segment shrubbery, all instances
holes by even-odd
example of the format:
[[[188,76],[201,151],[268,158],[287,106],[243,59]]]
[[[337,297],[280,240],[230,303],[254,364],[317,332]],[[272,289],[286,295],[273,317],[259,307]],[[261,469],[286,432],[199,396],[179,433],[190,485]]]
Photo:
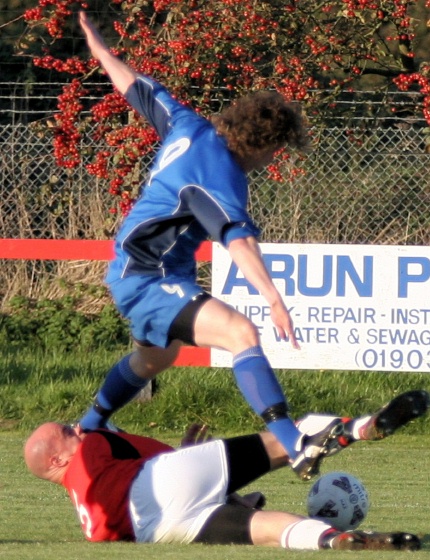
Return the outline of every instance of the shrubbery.
[[[128,325],[119,315],[113,304],[106,304],[99,313],[91,313],[78,310],[79,298],[71,296],[65,296],[57,300],[47,299],[35,300],[27,297],[17,296],[10,300],[9,304],[10,312],[0,314],[0,336],[5,343],[20,343],[28,346],[53,347],[66,350],[70,350],[78,347],[82,350],[89,350],[102,346],[106,348],[111,348],[117,345],[126,345],[129,341]]]

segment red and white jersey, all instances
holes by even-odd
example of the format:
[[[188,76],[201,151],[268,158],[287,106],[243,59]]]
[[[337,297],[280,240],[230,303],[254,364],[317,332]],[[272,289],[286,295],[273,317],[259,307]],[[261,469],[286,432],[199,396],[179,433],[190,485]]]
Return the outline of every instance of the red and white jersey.
[[[103,430],[87,434],[70,464],[62,483],[67,490],[77,511],[86,538],[91,541],[114,541],[123,540],[134,541],[135,537],[129,514],[129,497],[130,485],[147,460],[162,453],[172,451],[173,448],[154,439],[123,433],[115,433]]]

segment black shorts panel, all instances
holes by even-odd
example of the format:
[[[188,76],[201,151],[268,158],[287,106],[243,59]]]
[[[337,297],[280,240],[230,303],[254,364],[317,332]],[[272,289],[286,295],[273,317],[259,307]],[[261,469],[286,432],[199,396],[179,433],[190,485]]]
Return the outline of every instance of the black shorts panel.
[[[195,346],[194,335],[194,324],[196,315],[203,304],[213,296],[205,292],[200,293],[181,310],[172,323],[169,329],[168,336],[170,341],[179,340],[191,346]]]
[[[229,471],[229,482],[227,494],[233,493],[262,476],[270,471],[270,460],[259,434],[248,435],[236,437],[223,440],[225,445]]]
[[[209,544],[242,544],[246,545],[253,544],[250,535],[250,520],[257,511],[238,504],[226,504],[221,506],[212,513],[196,537],[193,542]]]

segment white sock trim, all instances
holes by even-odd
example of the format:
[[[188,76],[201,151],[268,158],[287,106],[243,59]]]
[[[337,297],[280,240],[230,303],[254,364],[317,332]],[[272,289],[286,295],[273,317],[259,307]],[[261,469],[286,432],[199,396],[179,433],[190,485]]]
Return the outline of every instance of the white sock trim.
[[[359,440],[362,439],[360,435],[360,432],[363,427],[369,422],[372,417],[371,415],[370,415],[358,418],[353,422],[352,435],[355,440]]]
[[[301,550],[319,550],[319,539],[323,533],[332,528],[331,526],[319,520],[313,519],[303,519],[286,527],[282,533],[280,541],[281,548]]]

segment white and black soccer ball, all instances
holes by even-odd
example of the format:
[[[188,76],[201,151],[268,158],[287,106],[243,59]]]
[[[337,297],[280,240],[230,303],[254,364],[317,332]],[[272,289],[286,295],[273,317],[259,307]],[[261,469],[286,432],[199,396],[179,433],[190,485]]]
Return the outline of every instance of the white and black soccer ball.
[[[366,489],[360,480],[348,473],[344,472],[330,472],[320,477],[313,485],[309,492],[307,502],[308,515],[313,518],[317,518],[324,521],[339,530],[343,531],[355,529],[365,518],[369,509],[369,498]]]

